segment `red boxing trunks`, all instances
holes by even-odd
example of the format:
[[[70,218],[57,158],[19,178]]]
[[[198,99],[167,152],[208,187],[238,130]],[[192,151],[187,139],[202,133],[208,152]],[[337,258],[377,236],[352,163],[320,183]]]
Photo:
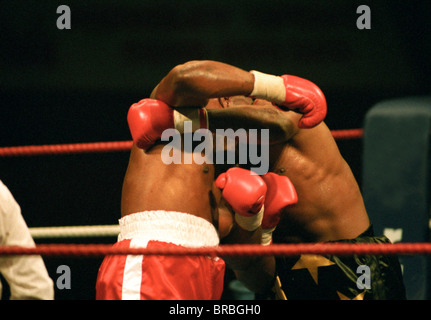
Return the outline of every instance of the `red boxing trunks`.
[[[223,289],[225,264],[222,259],[203,256],[135,255],[110,255],[105,257],[99,270],[96,285],[96,300],[213,300],[220,299]],[[217,232],[213,225],[204,219],[185,213],[160,211],[146,211],[125,216],[120,221],[120,233],[115,247],[136,247],[148,248],[184,246],[182,247],[191,247],[217,246],[219,242]]]

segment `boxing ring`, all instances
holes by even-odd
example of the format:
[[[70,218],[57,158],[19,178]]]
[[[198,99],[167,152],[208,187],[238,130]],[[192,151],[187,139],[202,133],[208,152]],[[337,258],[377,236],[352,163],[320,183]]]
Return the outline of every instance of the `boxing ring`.
[[[431,255],[431,243],[425,239],[422,241],[406,241],[386,244],[321,243],[285,244],[273,244],[269,246],[253,245],[221,245],[217,247],[205,248],[142,248],[116,248],[109,244],[38,244],[33,248],[27,248],[11,246],[0,246],[0,255],[39,255],[53,257],[57,256],[74,257],[102,257],[106,255],[184,255],[227,256],[241,256],[262,255],[291,256],[304,254],[333,255],[369,254],[388,255],[423,256]],[[113,141],[109,142],[84,143],[4,147],[0,147],[0,157],[27,157],[48,155],[117,152],[129,152],[132,146],[132,141]],[[33,239],[53,239],[84,238],[116,237],[119,232],[119,225],[81,225],[83,226],[37,227],[29,228]],[[345,130],[331,130],[334,140],[364,139],[366,134],[365,129],[347,129]],[[426,233],[429,231],[429,219],[428,221]]]

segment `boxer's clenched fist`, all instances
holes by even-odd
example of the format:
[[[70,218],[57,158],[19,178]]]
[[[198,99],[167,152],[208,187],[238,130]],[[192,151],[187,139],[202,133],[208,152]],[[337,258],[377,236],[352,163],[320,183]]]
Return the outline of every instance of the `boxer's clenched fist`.
[[[246,230],[251,231],[256,230],[261,224],[263,216],[263,210],[267,188],[267,187],[264,181],[260,176],[253,172],[242,168],[234,167],[219,175],[215,181],[215,185],[222,190],[223,197],[231,206],[235,213],[235,219],[239,226]]]
[[[260,177],[265,181],[267,187],[267,191],[264,206],[265,207],[264,214],[261,226],[262,228],[262,245],[269,245],[272,241],[272,234],[279,222],[284,209],[289,206],[296,204],[298,202],[298,198],[295,187],[288,177],[270,172]]]
[[[175,110],[165,103],[159,100],[151,99],[144,99],[132,105],[129,109],[127,119],[129,127],[134,142],[140,149],[148,150],[161,136],[164,130],[171,128],[176,129],[182,134],[184,131],[184,121],[192,121],[193,130],[200,128],[208,128],[208,120],[206,110],[202,108],[181,108],[181,110]]]
[[[291,110],[295,110],[303,114],[298,125],[301,128],[311,128],[323,121],[326,116],[327,110],[326,99],[320,88],[313,83],[305,79],[291,75],[287,75],[277,76],[265,74],[257,71],[251,71],[255,78],[254,88],[250,95],[254,97],[264,99],[272,102],[281,107],[285,107]]]

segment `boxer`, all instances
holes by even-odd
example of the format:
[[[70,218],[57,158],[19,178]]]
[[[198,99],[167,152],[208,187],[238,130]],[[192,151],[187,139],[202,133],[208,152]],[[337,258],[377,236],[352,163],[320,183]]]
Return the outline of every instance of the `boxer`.
[[[275,139],[271,139],[269,157],[271,171],[279,176],[288,176],[295,187],[298,198],[297,203],[281,207],[277,219],[262,219],[262,221],[280,221],[269,242],[279,243],[344,241],[355,242],[389,242],[387,238],[374,236],[356,179],[340,153],[330,131],[323,121],[326,115],[326,100],[320,89],[310,81],[289,75],[277,76],[255,71],[250,72],[230,65],[214,61],[191,61],[173,68],[154,89],[150,97],[162,102],[173,109],[164,114],[170,120],[162,125],[162,129],[177,126],[178,118],[181,126],[181,118],[193,121],[195,127],[207,127],[211,130],[219,128],[259,128],[272,126],[277,134]],[[181,165],[181,169],[160,166],[160,145],[157,139],[160,128],[150,130],[152,134],[143,133],[129,120],[134,142],[123,188],[122,209],[123,217],[146,210],[174,210],[187,213],[214,223],[217,219],[214,214],[212,197],[202,195],[215,195],[215,206],[219,215],[219,235],[223,243],[262,243],[261,229],[273,230],[272,226],[260,226],[254,231],[243,229],[235,218],[229,221],[230,204],[220,194],[220,190],[214,183],[216,166]],[[404,299],[405,293],[398,261],[384,257],[368,257],[362,260],[353,255],[348,262],[339,257],[301,256],[294,259],[274,258],[232,259],[228,262],[245,285],[256,292],[266,294],[274,284],[278,292],[283,292],[282,297],[290,299],[361,299]],[[220,105],[221,98],[242,96],[251,101],[250,105],[220,110],[213,106]],[[354,275],[359,263],[371,269],[371,288],[360,289],[357,285],[358,275]],[[331,281],[322,281],[318,273],[328,269]],[[191,115],[185,107],[195,107]]]
[[[288,176],[295,187],[298,197],[298,203],[283,207],[278,226],[273,233],[272,242],[278,243],[321,242],[382,243],[391,242],[386,237],[374,234],[371,222],[367,213],[358,184],[349,166],[341,155],[329,129],[323,121],[326,114],[326,102],[323,93],[312,82],[289,75],[277,76],[251,70],[248,75],[232,70],[237,82],[242,78],[246,91],[233,90],[232,94],[241,94],[254,98],[253,107],[234,120],[239,127],[246,125],[248,114],[254,114],[256,107],[262,107],[263,113],[281,112],[279,118],[286,130],[285,141],[271,143],[269,153],[270,171],[283,176]],[[397,257],[391,256],[304,256],[297,257],[279,257],[272,259],[259,259],[247,264],[244,260],[236,269],[237,275],[247,287],[256,292],[263,292],[273,287],[269,295],[273,298],[292,299],[398,299],[405,299],[405,290],[400,266]],[[227,83],[237,83],[223,73],[230,67],[221,64],[206,62],[190,62],[181,72],[183,77],[187,79],[185,86],[191,91],[217,92]],[[222,240],[231,243],[246,242],[256,243],[256,238],[251,235],[247,241],[245,236],[234,237],[230,235]],[[360,286],[358,270],[369,269],[370,287]],[[222,79],[218,84],[213,79]],[[253,86],[247,86],[251,82]],[[176,103],[172,100],[168,103]],[[209,113],[210,118],[214,115]]]
[[[218,205],[222,199],[221,190],[213,183],[218,174],[213,164],[164,164],[161,158],[162,143],[158,138],[164,129],[173,127],[190,118],[184,116],[177,117],[167,102],[174,103],[178,111],[187,106],[194,106],[200,118],[207,113],[197,109],[206,105],[207,111],[221,107],[217,99],[232,93],[232,88],[227,87],[214,95],[197,96],[186,88],[174,87],[180,83],[174,79],[179,75],[175,67],[157,86],[149,99],[144,99],[131,107],[128,114],[128,121],[134,142],[123,184],[120,226],[121,231],[115,246],[122,247],[135,247],[180,246],[189,247],[218,246],[220,238],[231,231],[234,220],[230,214],[218,213]],[[202,257],[122,256],[107,256],[100,267],[96,285],[96,299],[220,299],[223,288],[223,281],[225,265],[223,259]],[[254,211],[261,203],[265,196],[264,187],[266,183],[262,178],[247,171],[236,174],[233,181],[229,180],[229,185],[243,181],[240,185],[247,189],[231,198],[231,208],[237,208],[236,202],[232,199],[243,197],[245,202],[252,198],[249,193],[261,193],[258,204],[251,202],[250,220],[256,219],[255,225],[260,229],[260,222],[263,218],[262,213]],[[258,108],[254,114],[248,117],[250,124],[261,122],[261,116],[265,114],[266,122],[274,131],[272,142],[283,140],[289,128],[281,126],[276,114],[266,115],[263,108]],[[216,126],[239,115],[236,109],[224,117],[212,112],[207,124]],[[224,191],[225,195],[240,189],[239,186],[231,191]],[[238,207],[237,217],[242,215],[241,207]],[[236,91],[240,93],[242,85],[238,84]],[[233,70],[225,70],[226,75]],[[199,121],[199,125],[206,123]]]
[[[96,298],[107,300],[129,300],[133,299],[150,300],[211,300],[220,298],[223,290],[224,261],[218,258],[199,256],[118,256],[114,255],[105,258],[100,268],[96,286]],[[127,215],[120,219],[120,235],[115,247],[142,247],[161,248],[181,246],[187,247],[214,246],[218,244],[218,235],[212,224],[207,220],[191,214],[174,211],[156,210],[147,210]],[[293,193],[273,196],[274,190],[266,201],[268,184],[259,176],[245,169],[233,168],[227,172],[227,176],[219,177],[217,181],[224,195],[235,212],[235,218],[242,227],[248,230],[254,230],[260,227],[263,218],[264,202],[269,207],[279,205],[282,201],[290,203],[296,201],[296,195],[292,187]],[[288,178],[278,175],[275,179],[288,180]],[[273,190],[276,184],[268,189]]]

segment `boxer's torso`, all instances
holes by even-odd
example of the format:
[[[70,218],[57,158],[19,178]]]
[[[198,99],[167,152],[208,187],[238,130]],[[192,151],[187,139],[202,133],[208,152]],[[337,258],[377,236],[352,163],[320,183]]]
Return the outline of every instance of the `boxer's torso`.
[[[129,162],[123,185],[121,206],[122,216],[133,213],[149,210],[158,210],[177,211],[192,214],[212,222],[212,217],[214,209],[211,204],[210,195],[210,191],[214,195],[217,191],[213,185],[214,177],[214,166],[207,164],[199,165],[195,163],[191,164],[165,164],[162,160],[162,155],[163,145],[159,144],[150,149],[147,153],[133,145]]]
[[[314,128],[301,130],[286,144],[273,146],[270,151],[271,171],[288,176],[295,186],[298,196],[298,203],[286,209],[274,235],[274,242],[309,242],[335,240],[355,237],[364,232],[369,225],[369,221],[358,185],[350,168],[341,155],[330,131],[325,124],[321,124]]]

